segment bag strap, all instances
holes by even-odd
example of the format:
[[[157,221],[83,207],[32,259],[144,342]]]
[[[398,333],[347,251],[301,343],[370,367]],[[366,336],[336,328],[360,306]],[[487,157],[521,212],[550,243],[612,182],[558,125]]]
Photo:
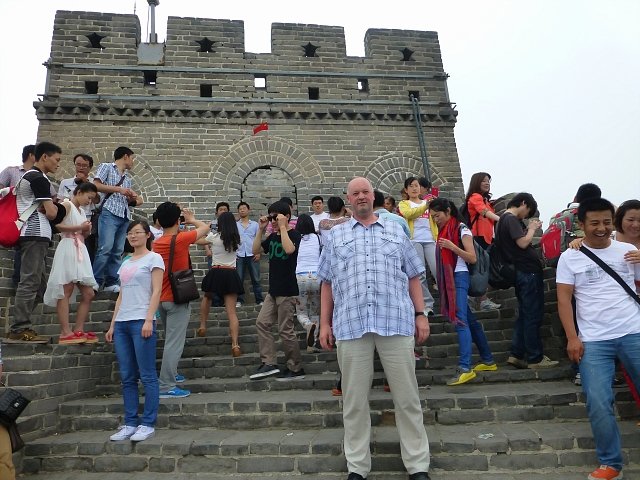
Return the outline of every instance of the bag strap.
[[[18,218],[15,223],[17,227],[20,231],[29,218],[37,209],[41,205],[42,201],[35,202],[20,214]],[[15,195],[17,200],[17,190],[24,176],[27,172],[24,173],[13,188],[13,192],[10,192]]]
[[[109,192],[105,197],[101,203],[99,209],[101,211],[106,202],[115,192]],[[118,183],[113,186],[117,187],[121,186],[125,179],[126,175],[127,174],[123,174]]]
[[[583,245],[580,247],[580,251],[588,257],[599,266],[617,282],[640,306],[640,298],[624,280],[608,265],[601,259],[591,251]]]
[[[176,233],[174,236],[173,234],[170,244],[169,261],[168,268],[168,272],[169,276],[172,272],[172,270],[174,255],[175,245],[177,237]]]
[[[178,234],[176,234],[172,236],[172,237],[170,245],[169,260],[168,269],[168,273],[169,275],[173,273],[173,263],[175,247],[176,242]],[[189,268],[192,269],[192,264],[190,255],[188,252]]]

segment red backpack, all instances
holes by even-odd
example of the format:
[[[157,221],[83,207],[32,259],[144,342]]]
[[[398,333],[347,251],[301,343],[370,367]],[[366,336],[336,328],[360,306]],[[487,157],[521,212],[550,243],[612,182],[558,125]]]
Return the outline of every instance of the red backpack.
[[[28,219],[38,207],[40,202],[35,203],[24,211],[22,215],[18,215],[16,187],[5,188],[0,191],[0,245],[8,248],[17,245],[20,237],[20,233],[22,228]]]
[[[547,266],[553,267],[557,267],[560,255],[568,248],[568,244],[574,239],[573,233],[575,217],[577,214],[577,208],[565,210],[557,214],[550,220],[550,224],[544,232],[540,239],[540,245],[543,257]]]

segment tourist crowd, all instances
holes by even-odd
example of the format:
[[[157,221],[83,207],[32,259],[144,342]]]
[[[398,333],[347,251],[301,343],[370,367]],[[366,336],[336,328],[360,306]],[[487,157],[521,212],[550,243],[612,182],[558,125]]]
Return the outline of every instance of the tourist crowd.
[[[535,198],[525,191],[510,198],[504,211],[496,212],[490,193],[491,177],[486,171],[472,175],[463,205],[455,205],[424,177],[407,176],[400,201],[375,190],[365,177],[348,182],[346,201],[334,195],[325,202],[319,194],[310,199],[309,213],[297,213],[291,198],[283,197],[251,220],[251,206],[242,200],[235,209],[227,202],[216,203],[214,220],[204,222],[186,207],[167,201],[155,206],[151,221],[132,220],[132,209],[145,203],[133,186],[134,152],[126,146],[115,149],[112,161],[94,167],[92,156],[80,153],[73,158],[75,176],[62,180],[56,193],[48,176],[57,173],[63,151],[53,143],[43,142],[23,150],[23,164],[0,172],[0,187],[15,187],[19,212],[39,204],[22,229],[14,260],[15,301],[6,342],[46,343],[51,339],[38,334],[30,318],[38,298],[56,309],[60,327],[59,344],[97,343],[99,335],[85,329],[93,297],[101,291],[117,294],[112,320],[104,339],[114,343],[120,371],[124,405],[124,424],[110,439],[141,441],[153,436],[160,398],[186,397],[191,393],[179,385],[186,379],[176,370],[185,346],[193,296],[184,301],[180,281],[191,281],[190,246],[201,245],[209,262],[200,286],[200,323],[194,335],[205,338],[211,305],[226,308],[231,356],[242,356],[237,309],[245,303],[244,278],[248,272],[256,306],[261,306],[256,321],[260,362],[250,379],[255,380],[277,375],[278,382],[305,378],[295,319],[304,331],[308,350],[337,348],[341,379],[332,394],[343,396],[344,446],[350,480],[365,479],[371,468],[368,393],[372,383],[374,350],[379,354],[394,402],[403,460],[411,480],[428,480],[429,452],[415,374],[416,347],[427,340],[435,306],[433,292],[438,291],[440,315],[456,329],[459,345],[458,365],[449,387],[468,383],[480,373],[499,369],[477,312],[501,308],[482,291],[470,295],[470,276],[482,250],[498,249],[511,265],[518,306],[508,364],[519,369],[549,369],[559,363],[545,355],[540,331],[544,317],[543,260],[533,241],[542,227]],[[622,479],[621,444],[613,410],[612,386],[618,363],[635,386],[640,384],[640,301],[632,297],[640,288],[640,200],[630,200],[615,208],[594,184],[584,184],[562,214],[571,219],[566,235],[574,240],[557,261],[558,312],[568,340],[568,355],[587,396],[587,408],[601,465],[589,479]],[[159,373],[155,364],[158,322],[165,332]],[[49,272],[46,267],[46,254],[55,234],[61,236]],[[285,367],[278,367],[274,323],[284,352]],[[263,255],[267,259],[269,278],[265,293],[260,278]],[[144,411],[138,415],[138,382],[144,387]],[[70,320],[70,304],[80,297],[73,325]],[[471,345],[476,345],[480,360],[474,364]]]

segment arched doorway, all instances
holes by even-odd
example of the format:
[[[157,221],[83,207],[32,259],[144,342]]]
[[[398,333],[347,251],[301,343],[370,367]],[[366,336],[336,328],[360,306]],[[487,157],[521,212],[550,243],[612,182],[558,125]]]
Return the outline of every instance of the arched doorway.
[[[251,208],[251,218],[256,219],[262,215],[266,215],[268,206],[274,202],[285,196],[289,197],[293,200],[294,215],[297,210],[297,189],[290,175],[284,170],[280,168],[266,165],[253,169],[242,181],[240,194],[241,200],[247,202]]]

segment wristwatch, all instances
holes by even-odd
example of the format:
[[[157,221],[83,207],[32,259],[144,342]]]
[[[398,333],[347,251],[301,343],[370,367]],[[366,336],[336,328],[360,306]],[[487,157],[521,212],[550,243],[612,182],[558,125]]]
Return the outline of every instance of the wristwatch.
[[[416,311],[415,314],[415,318],[417,318],[419,316],[425,316],[425,312],[423,311]]]

